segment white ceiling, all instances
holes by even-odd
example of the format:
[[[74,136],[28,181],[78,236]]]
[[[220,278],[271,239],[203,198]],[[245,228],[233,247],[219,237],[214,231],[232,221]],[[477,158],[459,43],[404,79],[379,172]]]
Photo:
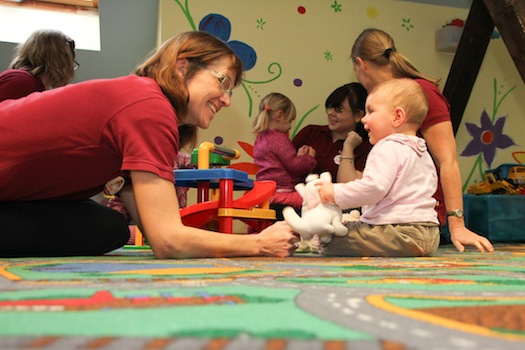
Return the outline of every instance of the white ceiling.
[[[470,8],[472,3],[472,0],[399,0],[402,1],[406,1],[420,3],[426,4],[437,5],[452,7],[466,8]]]

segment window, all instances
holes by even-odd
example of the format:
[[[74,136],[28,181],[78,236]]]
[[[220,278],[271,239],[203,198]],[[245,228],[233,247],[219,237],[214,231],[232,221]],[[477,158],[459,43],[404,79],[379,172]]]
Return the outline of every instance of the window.
[[[66,5],[82,7],[93,7],[97,8],[98,6],[98,0],[36,0],[33,2],[43,2],[59,4]],[[18,1],[21,2],[23,1]]]
[[[99,0],[0,0],[0,41],[16,43],[24,42],[33,31],[40,29],[55,29],[60,30],[69,36],[75,41],[77,49],[100,51],[100,31],[98,5]]]

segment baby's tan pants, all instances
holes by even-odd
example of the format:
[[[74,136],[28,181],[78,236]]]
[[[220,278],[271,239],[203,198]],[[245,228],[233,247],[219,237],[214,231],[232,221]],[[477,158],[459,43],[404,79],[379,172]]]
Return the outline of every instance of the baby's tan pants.
[[[439,245],[439,228],[436,224],[432,223],[392,224],[382,225],[371,225],[358,221],[351,221],[345,225],[348,229],[348,235],[341,237],[334,236],[333,240],[327,244],[322,244],[320,248],[320,254],[328,256],[371,257],[420,257],[432,255],[437,249]]]

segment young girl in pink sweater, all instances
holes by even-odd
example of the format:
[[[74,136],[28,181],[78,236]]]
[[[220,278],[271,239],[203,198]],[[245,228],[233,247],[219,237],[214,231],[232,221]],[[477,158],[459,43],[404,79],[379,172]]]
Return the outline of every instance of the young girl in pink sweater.
[[[259,168],[256,176],[256,180],[274,180],[278,186],[275,194],[270,200],[270,204],[293,206],[295,210],[300,210],[302,203],[302,197],[295,191],[294,186],[303,180],[304,177],[316,167],[315,151],[312,147],[305,145],[296,151],[288,135],[292,122],[296,116],[296,110],[292,101],[282,94],[273,92],[269,94],[260,101],[259,112],[254,121],[253,128],[256,138],[254,145],[254,162]]]

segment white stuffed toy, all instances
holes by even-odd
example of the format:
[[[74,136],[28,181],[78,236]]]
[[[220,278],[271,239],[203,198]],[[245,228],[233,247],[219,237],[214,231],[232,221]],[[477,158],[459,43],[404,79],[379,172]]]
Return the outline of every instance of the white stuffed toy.
[[[303,241],[307,241],[316,235],[318,236],[320,241],[324,243],[329,243],[332,239],[333,235],[339,236],[343,236],[347,234],[348,230],[342,223],[342,210],[334,204],[322,203],[317,188],[315,184],[319,182],[332,182],[331,175],[329,172],[325,172],[320,175],[315,174],[311,174],[306,177],[305,184],[301,183],[296,185],[295,190],[303,197],[302,216],[301,218],[292,207],[285,207],[283,210],[283,216],[287,223],[293,230],[301,235]]]

